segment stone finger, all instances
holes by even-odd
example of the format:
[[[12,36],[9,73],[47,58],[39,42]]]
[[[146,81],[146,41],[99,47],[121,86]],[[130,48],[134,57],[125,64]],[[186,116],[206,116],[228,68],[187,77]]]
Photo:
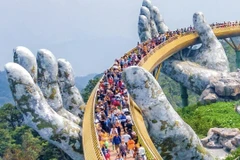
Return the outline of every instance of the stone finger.
[[[161,71],[171,78],[175,81],[181,84],[190,90],[200,95],[206,88],[209,84],[210,84],[211,80],[218,79],[221,75],[221,73],[217,71],[208,69],[197,64],[192,62],[186,61],[180,61],[173,58],[168,59],[162,63],[162,67]]]
[[[195,29],[199,35],[202,43],[202,47],[198,50],[197,54],[193,57],[192,61],[193,61],[203,66],[205,66],[210,69],[227,72],[229,71],[229,63],[223,47],[222,45],[216,37],[212,29],[208,23],[206,21],[204,16],[202,12],[198,12],[193,15],[193,22]]]
[[[15,63],[17,63],[27,70],[33,79],[36,84],[37,80],[37,66],[36,59],[32,52],[27,48],[22,46],[20,46],[16,47],[13,51],[14,55],[14,59],[13,57]]]
[[[49,105],[59,114],[64,117],[78,124],[81,124],[81,119],[78,117],[67,111],[63,106],[62,98],[61,95],[58,83],[58,66],[57,61],[53,54],[48,50],[44,49],[42,49],[38,51],[37,55],[38,75],[38,85],[40,88]]]
[[[143,42],[147,41],[147,40],[152,38],[151,36],[151,32],[150,25],[149,25],[147,17],[143,15],[141,15],[139,16],[138,27],[138,32],[141,42]]]
[[[154,21],[155,21],[156,26],[159,34],[160,33],[162,34],[167,32],[168,30],[169,32],[169,29],[165,23],[163,18],[159,11],[159,9],[155,6],[153,6],[152,16]]]
[[[70,63],[64,59],[58,59],[58,82],[60,89],[62,97],[63,103],[64,108],[73,114],[80,117],[81,118],[83,118],[85,104],[81,95],[79,91],[75,85],[75,81],[72,67]]]
[[[123,79],[130,94],[133,99],[136,103],[141,109],[144,118],[148,124],[148,131],[151,138],[163,159],[203,159],[208,160],[213,159],[211,156],[202,145],[198,137],[189,125],[185,123],[173,108],[167,99],[161,88],[158,83],[153,76],[149,72],[142,68],[138,67],[129,67],[123,71]]]

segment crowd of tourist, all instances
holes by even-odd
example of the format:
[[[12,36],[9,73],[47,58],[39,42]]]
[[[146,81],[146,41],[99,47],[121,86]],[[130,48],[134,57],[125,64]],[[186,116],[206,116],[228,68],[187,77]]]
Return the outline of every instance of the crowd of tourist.
[[[169,31],[164,34],[160,34],[152,39],[144,43],[138,43],[136,49],[120,58],[115,60],[114,64],[111,68],[104,72],[104,75],[100,82],[99,87],[97,91],[96,97],[95,116],[95,120],[96,128],[102,152],[106,160],[121,160],[126,159],[127,155],[128,155],[136,160],[146,160],[146,153],[144,148],[139,144],[138,137],[133,128],[134,125],[130,113],[129,99],[128,92],[124,83],[122,79],[122,72],[124,68],[131,66],[136,65],[148,54],[158,45],[163,43],[167,40],[178,35],[184,34],[188,32],[194,32],[195,28],[191,26],[187,28],[178,29],[175,31]],[[229,23],[223,22],[225,23],[217,23],[210,26],[213,27],[218,27],[227,26],[240,25],[240,22]],[[110,151],[115,152],[117,156],[113,157],[110,153]]]
[[[212,28],[216,28],[214,27],[219,28],[234,26],[239,26],[240,25],[240,21],[231,22],[231,21],[226,22],[224,21],[223,23],[219,23],[217,22],[210,25]]]
[[[144,56],[145,56],[153,49],[158,45],[164,42],[177,34],[181,34],[177,31],[172,32],[168,32],[165,34],[161,34],[146,43],[138,43],[136,49],[129,54],[127,54],[120,58],[115,60],[114,64],[111,68],[104,72],[104,75],[100,82],[99,87],[96,94],[95,121],[101,148],[106,160],[111,158],[115,158],[115,160],[119,160],[126,159],[127,154],[131,157],[137,160],[147,160],[145,150],[138,141],[138,136],[133,129],[133,123],[129,108],[129,98],[127,90],[125,85],[122,79],[122,72],[124,68],[138,64]],[[111,157],[110,150],[115,151],[118,155],[115,157]]]

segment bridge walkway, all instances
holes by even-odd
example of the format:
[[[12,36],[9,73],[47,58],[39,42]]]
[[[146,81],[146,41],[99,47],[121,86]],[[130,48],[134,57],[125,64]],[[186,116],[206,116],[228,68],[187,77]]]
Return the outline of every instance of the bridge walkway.
[[[160,64],[165,60],[184,48],[191,46],[200,42],[198,34],[193,31],[182,35],[176,36],[171,38],[165,42],[159,45],[148,54],[139,62],[139,66],[141,66],[151,72]],[[83,135],[84,155],[86,160],[100,160],[104,159],[99,146],[100,146],[98,139],[94,122],[95,118],[95,114],[96,94],[99,83],[92,92],[87,103],[84,116],[83,127]],[[142,117],[141,111],[138,106],[134,103],[132,99],[130,99],[130,110],[134,124],[134,128],[139,138],[140,143],[143,145],[146,150],[148,159],[149,160],[153,159],[160,160],[162,159],[154,145],[149,136]],[[220,28],[213,29],[214,32],[218,39],[222,39],[232,37],[240,36],[240,26],[239,25],[235,26],[232,26]],[[134,48],[126,54],[130,54],[138,48]]]

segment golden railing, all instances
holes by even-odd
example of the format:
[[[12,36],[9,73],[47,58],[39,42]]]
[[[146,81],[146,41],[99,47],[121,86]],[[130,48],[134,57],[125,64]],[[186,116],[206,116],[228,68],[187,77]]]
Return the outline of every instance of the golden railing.
[[[199,36],[196,32],[190,32],[188,33],[170,38],[169,40],[164,43],[161,44],[154,49],[143,59],[139,62],[139,66],[141,66],[150,72],[152,72],[155,67],[176,53],[183,49],[193,45],[197,43],[200,43]],[[213,29],[214,33],[218,39],[221,39],[231,37],[240,36],[240,26],[238,25],[239,26],[234,26],[221,28],[217,28]]]
[[[103,160],[105,159],[103,155],[102,154],[99,142],[97,135],[97,131],[96,130],[94,121],[95,119],[95,94],[99,84],[97,84],[91,94],[89,98],[86,106],[85,109],[83,124],[83,140],[84,156],[86,160]]]
[[[86,160],[103,160],[105,159],[101,151],[100,145],[99,142],[94,123],[95,117],[94,118],[95,113],[96,95],[97,88],[99,87],[99,82],[104,78],[102,77],[97,84],[91,94],[88,100],[85,110],[83,123],[83,135],[84,155]],[[152,143],[152,146],[154,146],[150,138],[150,136],[146,142],[146,137],[149,135],[142,136],[141,132],[139,129],[139,124],[135,122],[134,118],[135,117],[141,118],[139,117],[141,116],[136,116],[140,114],[140,112],[139,108],[137,108],[136,104],[130,101],[130,110],[132,118],[134,125],[134,129],[138,136],[138,140],[141,145],[145,148],[146,152],[146,157],[147,155],[148,160],[160,160],[162,159],[155,147],[152,149],[150,149],[148,144],[146,143]],[[129,55],[130,54],[138,48],[135,47],[124,55],[125,56]],[[84,127],[90,125],[91,123],[91,127]],[[141,127],[145,127],[145,125],[141,126],[141,122],[140,124]],[[132,112],[135,116],[133,118]],[[92,115],[88,117],[86,115]],[[143,133],[147,133],[147,130],[145,129],[146,132]],[[96,155],[92,154],[96,152]],[[92,136],[92,140],[90,140],[91,138]],[[151,142],[149,142],[150,139]]]
[[[199,42],[199,37],[197,33],[193,32],[189,32],[182,35],[179,35],[171,38],[165,42],[159,45],[149,53],[139,62],[139,66],[141,66],[150,72],[152,72],[155,67],[174,54],[183,49],[189,46],[191,46]],[[95,117],[94,118],[95,112],[95,100],[96,92],[98,84],[92,92],[86,105],[83,123],[83,135],[84,155],[86,160],[100,160],[104,159],[103,155],[102,155],[94,123]],[[153,159],[160,160],[162,159],[155,147],[149,136],[142,117],[141,112],[138,106],[134,103],[132,99],[130,99],[130,103],[131,109],[130,109],[136,131],[139,138],[140,143],[145,147],[147,154],[148,158]],[[220,39],[231,37],[240,36],[240,25],[234,26],[221,28],[217,28],[213,29],[215,36]],[[136,47],[124,55],[132,54],[130,53],[138,48]]]

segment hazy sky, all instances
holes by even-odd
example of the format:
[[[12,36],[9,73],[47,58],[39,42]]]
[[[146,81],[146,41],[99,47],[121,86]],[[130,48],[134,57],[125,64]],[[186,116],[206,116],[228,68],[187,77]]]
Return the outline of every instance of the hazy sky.
[[[35,55],[38,49],[45,48],[51,50],[57,58],[64,58],[71,62],[76,75],[84,75],[92,73],[98,73],[102,72],[112,65],[113,61],[135,46],[138,40],[137,27],[139,11],[141,6],[142,0],[0,0],[0,70],[3,70],[3,66],[8,62],[12,61],[12,50],[17,46],[24,46],[29,48]],[[175,29],[178,27],[184,27],[192,24],[192,14],[197,11],[202,11],[209,23],[216,22],[221,22],[231,20],[240,20],[240,0],[200,0],[196,1],[192,0],[152,0],[152,3],[158,7],[170,29]]]

